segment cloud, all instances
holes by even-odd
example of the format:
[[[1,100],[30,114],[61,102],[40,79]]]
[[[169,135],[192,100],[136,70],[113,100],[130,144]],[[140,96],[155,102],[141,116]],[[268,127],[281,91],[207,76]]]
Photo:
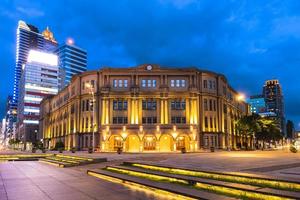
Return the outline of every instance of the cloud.
[[[42,11],[38,9],[34,8],[30,8],[20,7],[20,6],[15,9],[22,14],[26,15],[30,17],[40,17],[45,15],[46,14]]]

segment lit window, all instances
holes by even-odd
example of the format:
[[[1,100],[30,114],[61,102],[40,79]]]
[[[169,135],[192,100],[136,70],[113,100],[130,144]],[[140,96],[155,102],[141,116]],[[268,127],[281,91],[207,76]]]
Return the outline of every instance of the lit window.
[[[128,80],[124,80],[124,87],[127,88],[128,86]]]
[[[151,87],[152,86],[151,82],[153,82],[151,80],[147,80],[147,87]]]
[[[146,80],[142,80],[142,87],[146,87]]]
[[[113,81],[113,85],[116,89],[117,85],[117,80],[115,78]]]
[[[156,80],[152,80],[152,87],[155,88],[156,86]]]
[[[175,87],[175,80],[171,80],[171,87]]]
[[[123,87],[123,80],[118,80],[118,87],[121,87],[119,88]]]
[[[180,87],[180,80],[176,80],[176,87]]]
[[[185,80],[181,80],[181,87],[185,87],[186,85],[186,81]]]

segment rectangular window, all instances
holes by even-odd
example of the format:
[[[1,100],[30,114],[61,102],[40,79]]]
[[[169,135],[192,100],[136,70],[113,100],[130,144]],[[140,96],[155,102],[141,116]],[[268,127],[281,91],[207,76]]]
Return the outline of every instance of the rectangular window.
[[[128,105],[127,101],[124,101],[123,104],[123,110],[127,110],[128,106]]]
[[[216,111],[216,100],[212,101],[214,102],[214,111]]]
[[[176,80],[176,87],[180,87],[180,80]]]
[[[142,87],[146,87],[146,80],[142,80]]]
[[[211,98],[209,101],[209,110],[212,111],[213,109],[213,104]]]
[[[175,87],[175,80],[171,80],[171,87]]]
[[[89,100],[86,100],[86,111],[89,111]]]
[[[182,124],[186,124],[186,117],[182,117]]]
[[[216,81],[213,81],[213,89],[216,89]]]
[[[86,119],[85,123],[86,122],[85,126],[86,130],[88,128],[89,120],[87,117]]]
[[[205,128],[208,128],[208,119],[209,118],[205,117]]]
[[[113,100],[113,110],[117,110],[117,101],[115,100]]]
[[[206,88],[207,88],[207,80],[203,80],[203,87]]]
[[[175,124],[176,117],[175,119],[175,117],[171,117],[171,123],[174,124]]]
[[[123,80],[119,79],[121,80],[118,80],[118,87],[122,88],[123,86]]]
[[[156,80],[152,80],[152,87],[155,88],[156,86]]]
[[[119,117],[117,118],[118,124],[123,124],[123,117]]]
[[[171,103],[171,109],[174,110],[175,110],[175,102],[173,100]]]
[[[213,85],[212,87],[212,80],[209,80],[209,89],[212,89]]]
[[[186,81],[185,80],[181,80],[181,87],[185,87],[186,85]]]
[[[113,124],[117,124],[117,117],[113,117]]]
[[[216,118],[214,118],[214,127],[217,128]]]
[[[174,110],[185,110],[186,106],[186,104],[185,100],[175,100],[171,101],[171,109]]]
[[[204,99],[204,110],[207,111],[208,110],[207,99]]]
[[[82,104],[82,111],[85,111],[85,101],[83,99]]]
[[[152,85],[151,81],[152,82],[151,80],[147,80],[147,87],[151,87]]]
[[[156,124],[157,122],[157,117],[153,117],[153,124]]]
[[[115,78],[113,81],[113,87],[116,88],[117,88],[118,84],[118,82]]]
[[[211,116],[210,119],[210,128],[213,128],[213,120]]]
[[[123,110],[123,102],[119,100],[117,106],[118,104],[118,110]]]
[[[128,80],[126,78],[124,81],[124,87],[127,88],[128,86]]]
[[[152,109],[155,110],[157,109],[157,105],[156,101],[153,101],[152,104]]]

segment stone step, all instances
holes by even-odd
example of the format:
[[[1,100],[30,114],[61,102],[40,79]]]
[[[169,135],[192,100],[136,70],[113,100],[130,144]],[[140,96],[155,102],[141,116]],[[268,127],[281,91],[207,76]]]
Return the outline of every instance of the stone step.
[[[104,170],[89,170],[88,169],[87,174],[97,177],[99,175],[103,177],[98,177],[103,179],[109,181],[109,178],[120,180],[119,183],[124,184],[137,184],[138,187],[148,187],[148,190],[153,191],[153,187],[155,189],[169,192],[173,194],[180,195],[185,197],[189,197],[194,199],[215,200],[229,200],[234,199],[236,198],[227,197],[220,195],[204,191],[198,190],[189,187],[168,183],[158,182],[133,176],[131,176],[123,174],[116,173]],[[114,181],[112,182],[116,182],[118,181]]]
[[[193,169],[181,167],[175,167],[170,165],[160,164],[152,164],[141,162],[124,162],[124,165],[141,164],[151,166],[159,167],[163,167],[173,169],[185,170],[197,172],[211,173],[212,174],[226,175],[238,177],[253,178],[265,180],[276,181],[286,182],[300,184],[300,180],[291,180],[287,178],[268,175],[254,174],[249,173],[233,172],[223,172],[215,171],[203,170]]]
[[[52,164],[56,166],[64,168],[65,167],[67,167],[76,166],[68,163],[67,163],[54,160],[45,158],[41,158],[43,159],[39,159],[39,162],[43,162],[48,164]]]
[[[65,159],[65,157],[61,157],[57,158],[56,156],[52,157],[48,157],[39,159],[41,161],[47,163],[52,163],[57,165],[55,166],[64,167],[70,167],[83,165],[90,164],[98,163],[102,162],[106,162],[107,160],[107,158],[99,158],[95,159],[88,161],[90,160],[74,160],[70,158]]]
[[[286,198],[299,199],[300,197],[300,192],[295,192],[278,190],[270,188],[261,188],[261,187],[244,184],[228,182],[201,178],[182,175],[166,173],[167,172],[154,171],[135,167],[125,166],[108,166],[106,167],[111,167],[119,169],[123,169],[136,172],[141,172],[141,173],[157,175],[170,178],[175,178],[180,180],[184,180],[188,182],[195,182],[207,184],[229,188],[240,190],[257,193],[268,195],[284,197]]]

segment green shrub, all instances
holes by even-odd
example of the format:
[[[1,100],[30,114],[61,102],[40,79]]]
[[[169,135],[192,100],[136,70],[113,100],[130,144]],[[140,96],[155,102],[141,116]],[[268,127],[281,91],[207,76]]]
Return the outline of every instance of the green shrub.
[[[64,149],[64,147],[65,147],[63,142],[61,140],[57,142],[56,142],[54,150],[55,148],[55,150]]]

